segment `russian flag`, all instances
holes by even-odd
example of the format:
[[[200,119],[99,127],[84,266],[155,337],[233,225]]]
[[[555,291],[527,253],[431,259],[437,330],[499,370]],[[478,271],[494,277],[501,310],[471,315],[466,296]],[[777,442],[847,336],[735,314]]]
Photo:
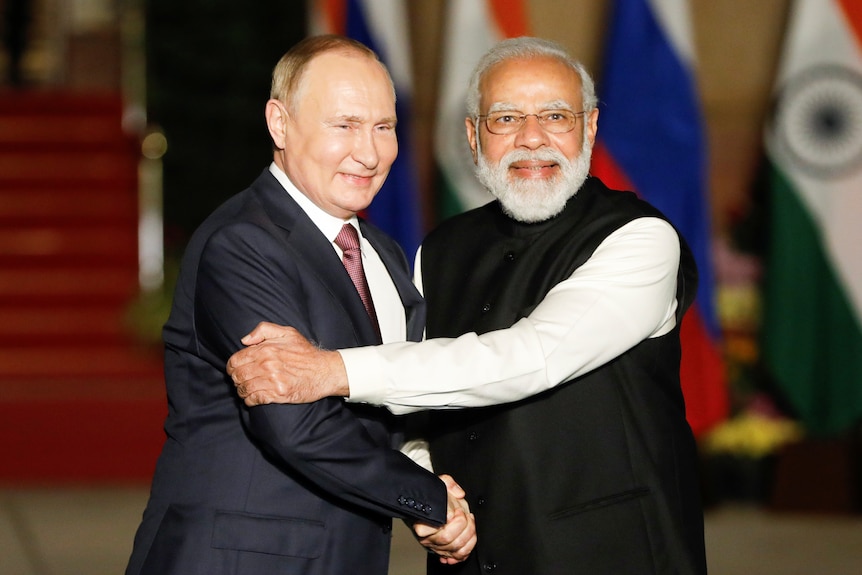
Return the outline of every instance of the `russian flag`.
[[[412,74],[410,62],[411,53],[408,33],[409,29],[405,2],[401,0],[312,0],[310,8],[310,32],[314,34],[336,33],[358,40],[376,52],[389,70],[395,85],[397,95],[396,110],[398,121],[396,130],[400,150],[386,181],[373,202],[363,215],[398,241],[410,259],[416,251],[424,233],[421,215],[421,204],[413,146],[411,123],[412,119]]]
[[[694,54],[689,7],[686,0],[618,0],[613,7],[599,91],[600,109],[598,138],[591,171],[612,188],[633,190],[663,212],[683,235],[694,253],[698,265],[700,281],[695,303],[685,316],[681,328],[683,350],[681,376],[688,420],[695,434],[699,435],[726,418],[729,404],[723,360],[720,351],[720,330],[716,318],[707,179],[707,155],[704,130],[693,71]]]

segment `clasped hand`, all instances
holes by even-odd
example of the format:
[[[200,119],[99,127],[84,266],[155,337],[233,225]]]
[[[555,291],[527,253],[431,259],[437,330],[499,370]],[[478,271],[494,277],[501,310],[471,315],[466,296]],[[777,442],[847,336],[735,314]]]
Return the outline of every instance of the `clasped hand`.
[[[247,347],[237,352],[228,361],[227,372],[232,379],[239,395],[250,406],[272,403],[308,403],[330,396],[349,396],[349,387],[345,368],[339,352],[320,350],[294,329],[262,321],[250,334],[241,339]],[[439,527],[416,522],[412,527],[418,542],[438,556],[443,564],[454,564],[467,559],[477,541],[474,515],[470,511],[463,489],[448,475],[440,475],[447,487],[447,523]]]
[[[249,334],[240,341],[247,347],[235,353],[228,361],[227,372],[231,377],[239,395],[250,406],[272,403],[308,403],[330,396],[349,396],[349,389],[345,367],[338,352],[321,350],[312,344],[295,329],[266,322],[262,322]]]
[[[420,523],[415,523],[412,528],[419,543],[439,556],[440,562],[446,564],[455,564],[465,560],[476,545],[477,539],[474,514],[470,512],[463,490],[450,475],[439,475],[446,485],[448,498],[447,523],[439,528]]]

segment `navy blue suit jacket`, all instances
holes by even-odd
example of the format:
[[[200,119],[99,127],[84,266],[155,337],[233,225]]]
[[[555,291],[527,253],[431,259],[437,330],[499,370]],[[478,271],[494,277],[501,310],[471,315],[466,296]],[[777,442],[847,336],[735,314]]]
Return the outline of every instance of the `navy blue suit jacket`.
[[[393,416],[379,408],[351,405],[336,397],[301,405],[243,406],[225,369],[229,356],[242,347],[239,339],[263,320],[292,326],[328,350],[376,343],[376,336],[352,282],[332,246],[267,169],[249,188],[232,198],[212,214],[195,233],[186,249],[170,317],[164,329],[166,382],[169,410],[165,425],[167,438],[158,462],[149,502],[137,534],[126,575],[313,574],[386,574],[392,517],[411,518],[434,524],[446,522],[446,491],[442,482],[397,451]],[[372,243],[392,276],[407,313],[409,340],[419,340],[424,326],[424,303],[411,282],[406,259],[396,243],[374,227],[362,221],[362,234]]]

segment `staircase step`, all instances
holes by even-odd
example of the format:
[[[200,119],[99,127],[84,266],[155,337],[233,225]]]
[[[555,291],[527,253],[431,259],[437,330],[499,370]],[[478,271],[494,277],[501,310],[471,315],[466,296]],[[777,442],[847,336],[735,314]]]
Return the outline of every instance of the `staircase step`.
[[[18,114],[11,116],[0,116],[0,149],[13,147],[54,148],[61,146],[73,146],[93,148],[109,145],[131,145],[132,141],[122,131],[119,118],[100,112],[96,114],[53,117],[41,113],[29,114]]]
[[[56,381],[113,381],[120,385],[124,380],[157,381],[163,377],[161,358],[156,349],[142,347],[136,348],[125,344],[92,346],[82,342],[75,345],[52,344],[38,348],[7,345],[0,348],[0,389],[24,382],[30,385],[41,380]]]
[[[0,153],[0,187],[13,187],[33,183],[43,185],[50,183],[58,188],[71,187],[80,188],[85,182],[111,182],[117,184],[122,189],[134,189],[137,183],[137,163],[127,150],[118,149],[114,151],[80,151],[68,150],[61,155],[51,151],[35,151],[31,152],[11,151]]]
[[[127,229],[130,222],[135,227],[137,218],[137,199],[134,194],[126,190],[119,190],[112,188],[102,188],[85,187],[81,188],[65,188],[31,189],[21,188],[0,190],[0,226],[45,223],[74,222],[79,224],[108,223],[118,223],[122,221]]]
[[[129,224],[93,227],[27,226],[4,226],[0,231],[0,261],[23,258],[63,260],[104,258],[111,259],[122,258],[134,264],[137,256],[137,230]]]
[[[59,92],[47,89],[8,91],[0,93],[0,115],[34,114],[38,113],[48,116],[59,116],[71,114],[89,114],[100,113],[121,118],[123,109],[123,100],[121,94],[114,92],[71,92],[65,91]]]
[[[138,290],[137,270],[112,267],[98,267],[86,268],[74,267],[63,269],[0,269],[0,301],[5,305],[31,305],[40,301],[44,304],[100,302],[106,305],[124,305],[132,299]]]
[[[8,306],[0,304],[0,316],[4,317],[0,325],[0,346],[17,344],[23,346],[43,345],[47,343],[73,343],[88,342],[93,345],[104,343],[133,343],[134,339],[127,318],[127,314],[124,307],[90,303],[82,305],[71,304],[50,306],[45,304]]]

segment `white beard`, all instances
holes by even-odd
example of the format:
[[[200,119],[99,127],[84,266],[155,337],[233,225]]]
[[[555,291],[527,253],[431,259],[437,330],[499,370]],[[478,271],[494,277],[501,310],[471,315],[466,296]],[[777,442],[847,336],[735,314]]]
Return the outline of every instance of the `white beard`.
[[[581,152],[577,159],[570,161],[557,150],[548,148],[537,151],[514,150],[508,153],[495,165],[490,165],[479,147],[476,174],[481,183],[498,199],[505,213],[515,220],[527,223],[533,223],[547,220],[559,214],[564,208],[568,200],[575,195],[589,175],[592,147],[589,140],[585,137]],[[509,167],[512,163],[529,161],[554,162],[560,166],[560,174],[549,179],[509,179]]]

